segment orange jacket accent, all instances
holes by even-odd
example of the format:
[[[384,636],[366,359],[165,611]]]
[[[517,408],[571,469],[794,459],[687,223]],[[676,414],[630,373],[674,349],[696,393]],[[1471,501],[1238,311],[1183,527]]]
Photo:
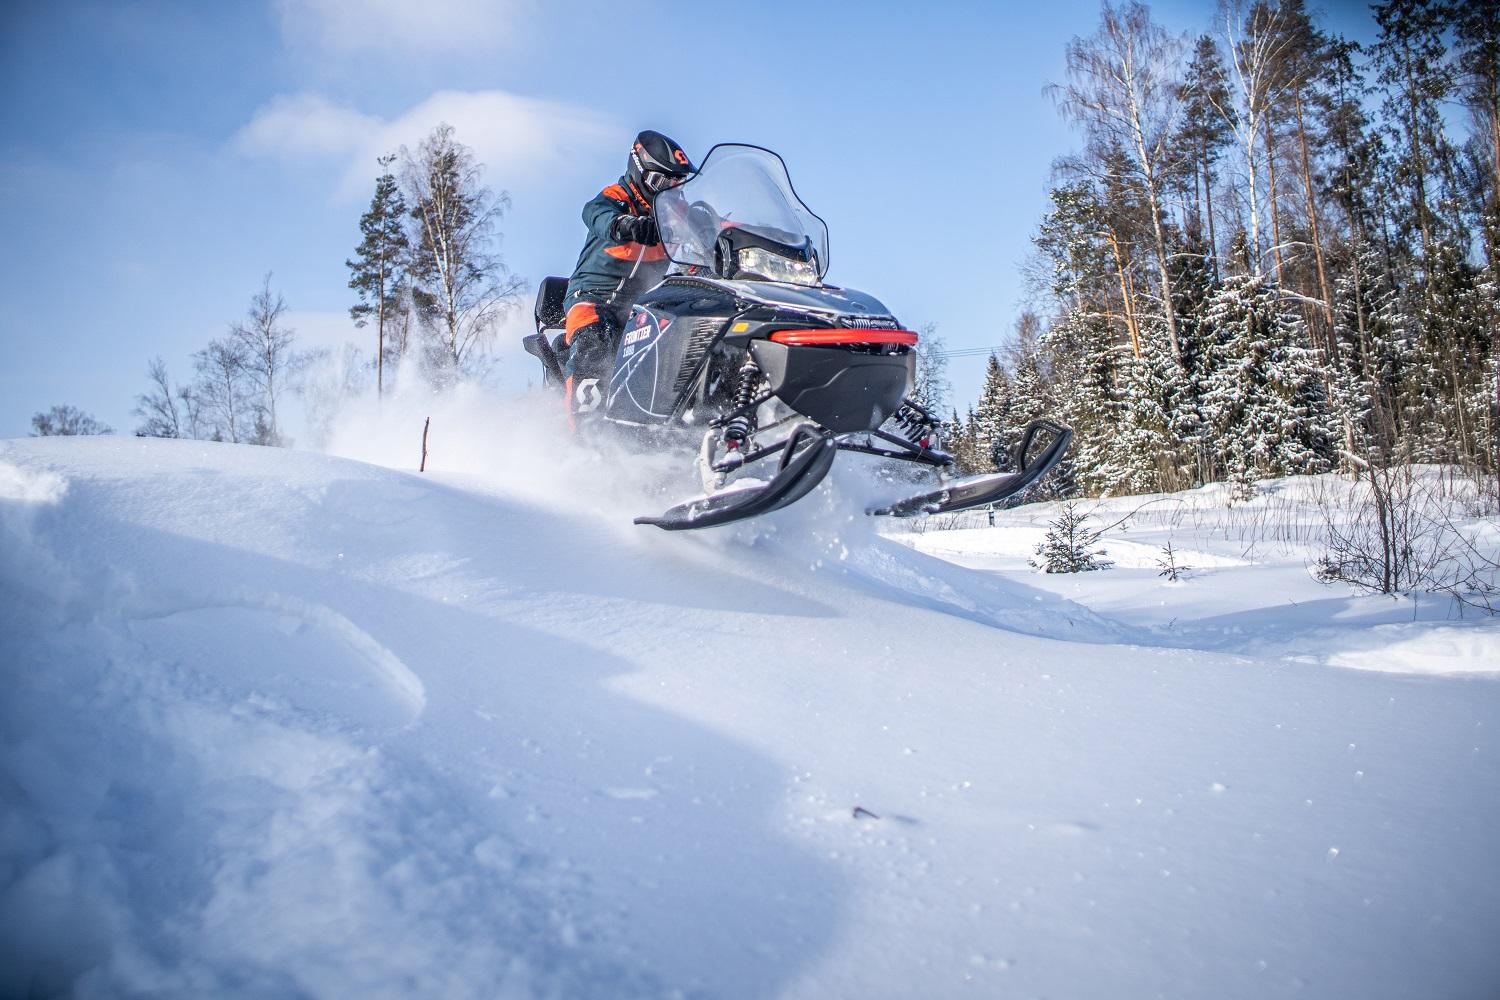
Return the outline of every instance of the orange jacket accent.
[[[614,246],[606,246],[603,251],[610,256],[621,260],[651,262],[663,261],[667,259],[664,248],[660,245],[648,246],[638,243],[631,242]]]
[[[592,324],[599,322],[600,318],[597,306],[593,302],[581,301],[571,306],[566,315],[564,340],[565,344],[571,345],[577,331]]]

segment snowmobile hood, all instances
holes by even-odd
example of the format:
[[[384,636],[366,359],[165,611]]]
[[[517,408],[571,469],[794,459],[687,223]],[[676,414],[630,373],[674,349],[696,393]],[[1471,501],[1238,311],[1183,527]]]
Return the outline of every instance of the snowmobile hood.
[[[888,320],[894,325],[894,321],[885,305],[872,296],[856,290],[831,286],[802,286],[759,281],[728,280],[698,276],[690,279],[696,283],[712,284],[739,299],[759,304],[805,312],[821,313],[875,321]]]

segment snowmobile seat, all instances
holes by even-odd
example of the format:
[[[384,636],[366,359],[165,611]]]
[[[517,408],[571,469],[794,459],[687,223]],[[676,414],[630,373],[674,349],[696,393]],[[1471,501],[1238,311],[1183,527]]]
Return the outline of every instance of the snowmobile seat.
[[[534,314],[538,332],[552,329],[560,329],[564,327],[566,311],[563,305],[569,280],[563,277],[551,276],[543,279],[538,290]]]

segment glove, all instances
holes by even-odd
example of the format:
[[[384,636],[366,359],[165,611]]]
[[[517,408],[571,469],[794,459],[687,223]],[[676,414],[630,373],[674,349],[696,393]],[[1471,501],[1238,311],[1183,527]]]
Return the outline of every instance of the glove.
[[[610,225],[609,234],[612,239],[618,242],[633,242],[651,246],[659,244],[660,238],[656,221],[651,216],[636,216],[623,214],[616,217]]]

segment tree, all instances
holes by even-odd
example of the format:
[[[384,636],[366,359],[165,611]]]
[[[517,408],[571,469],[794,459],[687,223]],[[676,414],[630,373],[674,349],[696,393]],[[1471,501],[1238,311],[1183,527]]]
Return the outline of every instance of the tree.
[[[1184,104],[1183,119],[1177,139],[1194,154],[1194,182],[1195,216],[1199,228],[1205,231],[1210,258],[1217,274],[1217,242],[1213,207],[1214,167],[1223,150],[1233,139],[1232,118],[1226,118],[1224,112],[1231,108],[1226,69],[1214,39],[1206,34],[1199,37],[1181,89]],[[1199,203],[1199,177],[1202,181],[1201,207]]]
[[[995,468],[995,459],[1008,454],[1004,449],[1007,431],[1011,422],[1011,390],[1009,376],[993,352],[989,357],[985,382],[977,406],[968,423],[971,438],[972,460],[977,471]]]
[[[1103,549],[1096,548],[1102,536],[1102,530],[1092,530],[1084,527],[1088,515],[1078,513],[1075,504],[1066,501],[1061,507],[1055,520],[1050,523],[1043,541],[1035,548],[1036,559],[1032,560],[1032,565],[1048,574],[1094,571],[1104,569],[1109,564],[1100,558],[1106,554]]]
[[[936,324],[929,323],[920,328],[918,344],[915,353],[915,365],[916,371],[913,389],[910,398],[929,413],[936,415],[948,408],[948,400],[951,384],[946,376],[948,362],[944,337],[936,333]]]
[[[1396,186],[1403,188],[1409,210],[1397,216],[1398,227],[1420,237],[1421,258],[1425,263],[1442,222],[1441,215],[1432,205],[1446,178],[1451,180],[1455,153],[1443,130],[1442,107],[1454,91],[1453,71],[1445,59],[1443,10],[1436,0],[1388,0],[1373,7],[1380,34],[1373,53],[1380,80],[1387,90],[1384,111],[1395,149],[1399,150],[1394,171]]]
[[[136,405],[131,413],[142,418],[142,424],[136,429],[136,436],[143,437],[178,438],[185,436],[177,397],[173,392],[164,360],[159,355],[148,363],[148,377],[152,385],[147,392],[136,397]]]
[[[1245,261],[1251,274],[1261,274],[1263,259],[1261,217],[1263,199],[1274,202],[1276,192],[1273,176],[1262,199],[1259,148],[1265,139],[1267,170],[1274,171],[1274,144],[1273,111],[1288,87],[1287,63],[1294,40],[1286,29],[1283,6],[1258,0],[1247,5],[1240,0],[1221,0],[1216,19],[1230,55],[1229,78],[1233,84],[1230,104],[1216,105],[1223,119],[1234,131],[1247,176],[1243,191],[1248,207]],[[1273,233],[1272,250],[1279,253],[1281,245]]]
[[[253,296],[245,320],[231,325],[230,339],[235,343],[244,378],[249,384],[259,426],[254,439],[256,443],[279,445],[283,442],[277,411],[278,399],[289,377],[303,363],[303,358],[293,351],[294,331],[281,325],[287,308],[283,297],[271,290],[271,273],[266,273],[261,290]]]
[[[402,146],[403,182],[412,220],[409,235],[413,302],[437,339],[433,362],[444,380],[464,370],[475,354],[493,336],[498,320],[511,308],[526,282],[511,275],[494,247],[497,224],[510,202],[504,191],[497,195],[481,183],[482,167],[474,161],[471,149],[455,140],[452,125],[440,124],[412,153]]]
[[[356,257],[345,261],[352,274],[348,287],[358,292],[359,302],[349,310],[356,327],[364,327],[373,315],[377,336],[376,368],[377,395],[383,394],[384,367],[388,352],[386,333],[388,318],[394,319],[400,304],[399,294],[411,247],[404,228],[408,210],[395,178],[389,169],[395,158],[394,153],[379,157],[377,161],[384,171],[378,178],[370,207],[359,220],[363,238],[356,250]]]
[[[197,414],[212,440],[235,443],[245,440],[245,434],[253,424],[253,400],[246,373],[247,362],[242,344],[233,336],[211,341],[208,346],[192,355],[197,377],[191,393],[197,407]]]
[[[1185,153],[1174,139],[1182,108],[1182,90],[1172,78],[1186,44],[1184,39],[1170,35],[1150,19],[1149,9],[1137,0],[1130,0],[1118,10],[1107,1],[1102,6],[1100,30],[1090,39],[1074,38],[1067,47],[1067,84],[1050,88],[1065,116],[1082,126],[1096,150],[1120,149],[1126,153],[1132,176],[1144,197],[1156,259],[1162,312],[1174,356],[1179,353],[1164,217],[1164,190],[1171,176],[1182,169]]]
[[[1009,402],[1002,429],[991,445],[1007,456],[1014,455],[1021,439],[1021,432],[1029,421],[1045,416],[1052,411],[1050,386],[1041,337],[1041,321],[1036,314],[1028,310],[1019,314],[1015,327],[1015,337],[1007,350],[1009,383],[1008,388]]]
[[[76,436],[107,435],[115,433],[112,429],[85,412],[71,405],[64,404],[52,406],[48,411],[35,413],[31,420],[32,429],[31,436]]]
[[[1477,166],[1478,206],[1486,235],[1486,253],[1492,268],[1500,267],[1500,192],[1500,8],[1493,3],[1470,3],[1452,5],[1448,10],[1454,21],[1458,89],[1461,99],[1470,112],[1472,121],[1474,159]]]
[[[1299,344],[1300,317],[1284,311],[1267,275],[1241,275],[1229,278],[1207,306],[1218,340],[1212,347],[1213,367],[1203,394],[1205,416],[1216,440],[1220,442],[1225,474],[1248,492],[1254,479],[1276,475],[1317,473],[1326,470],[1332,437],[1327,426],[1327,403],[1312,352]]]

